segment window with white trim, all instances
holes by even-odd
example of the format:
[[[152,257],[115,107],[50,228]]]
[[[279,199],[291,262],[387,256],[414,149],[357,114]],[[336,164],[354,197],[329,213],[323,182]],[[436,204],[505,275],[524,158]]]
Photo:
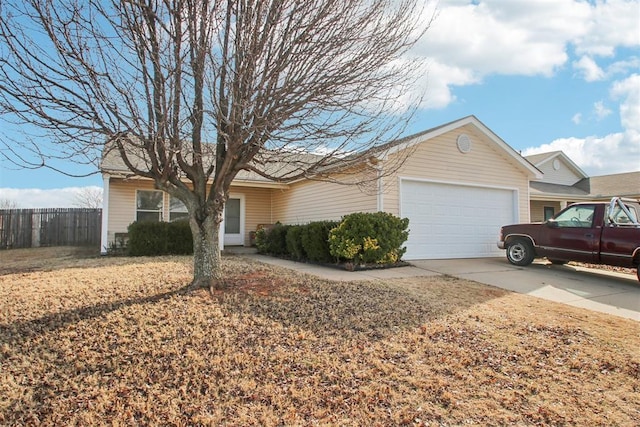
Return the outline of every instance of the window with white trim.
[[[154,190],[138,190],[136,196],[136,221],[146,221],[157,222],[162,221],[163,197],[163,192]]]
[[[182,201],[174,197],[170,197],[169,216],[169,221],[173,221],[178,220],[184,218],[188,218],[188,212],[186,207]]]

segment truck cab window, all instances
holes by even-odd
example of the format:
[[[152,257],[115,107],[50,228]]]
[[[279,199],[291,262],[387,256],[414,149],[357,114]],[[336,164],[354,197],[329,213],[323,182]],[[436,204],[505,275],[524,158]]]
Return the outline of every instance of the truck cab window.
[[[594,216],[595,206],[593,205],[576,205],[569,208],[557,216],[554,220],[559,228],[592,228]]]

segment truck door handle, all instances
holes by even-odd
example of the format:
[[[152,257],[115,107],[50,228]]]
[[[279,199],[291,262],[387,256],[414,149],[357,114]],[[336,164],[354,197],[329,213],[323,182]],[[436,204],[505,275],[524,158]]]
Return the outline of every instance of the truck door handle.
[[[590,238],[594,237],[594,234],[586,234],[585,237]]]

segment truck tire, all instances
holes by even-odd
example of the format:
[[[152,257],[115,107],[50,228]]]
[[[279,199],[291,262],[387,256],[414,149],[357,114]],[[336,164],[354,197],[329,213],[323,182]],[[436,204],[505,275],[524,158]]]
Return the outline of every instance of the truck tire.
[[[530,241],[523,239],[515,239],[508,243],[506,249],[506,253],[508,261],[512,264],[520,266],[526,266],[532,263],[535,256],[534,249]]]
[[[639,282],[640,280],[640,263],[637,267],[637,276]]]

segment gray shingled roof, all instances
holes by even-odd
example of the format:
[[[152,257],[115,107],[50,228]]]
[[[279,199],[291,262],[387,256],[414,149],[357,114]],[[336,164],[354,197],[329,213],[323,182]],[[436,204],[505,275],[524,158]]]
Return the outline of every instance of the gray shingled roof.
[[[544,162],[544,161],[553,157],[562,151],[553,151],[551,152],[542,153],[525,156],[524,156],[528,161],[534,165],[538,165]]]
[[[536,181],[532,181],[530,184],[530,191],[531,195],[563,196],[572,196],[589,197],[589,193],[580,188],[573,186],[540,182]]]
[[[288,153],[278,152],[261,152],[254,160],[258,167],[273,176],[277,176],[298,170],[309,164],[313,164],[326,156],[303,152],[292,152]],[[375,156],[413,139],[473,116],[467,117],[437,126],[421,132],[394,140],[371,148],[362,152],[344,156],[343,159],[348,163],[352,157],[356,162],[360,162],[369,155]],[[128,177],[133,175],[124,162],[115,146],[105,145],[100,166],[101,172],[116,176]],[[136,150],[131,146],[127,146],[127,153],[129,158],[136,167],[143,169],[148,162],[145,158],[143,150]],[[236,175],[236,180],[245,181],[251,181],[274,182],[254,172],[242,170]],[[336,167],[341,168],[346,164],[338,164],[331,162],[323,168],[319,168],[318,172],[334,171]],[[209,154],[213,156],[214,145],[206,144],[203,151],[209,150]],[[185,149],[189,149],[189,144],[185,144]]]
[[[590,194],[595,197],[619,196],[640,198],[640,171],[632,172],[608,175],[596,176],[588,178],[590,191]]]
[[[255,162],[265,161],[259,166],[268,173],[279,174],[283,174],[294,171],[297,165],[312,162],[321,157],[316,155],[305,153],[290,153],[286,157],[277,155],[279,153],[267,153],[269,159],[264,155],[256,157]],[[101,160],[100,169],[103,173],[107,173],[113,176],[128,177],[133,175],[122,159],[118,150],[114,147],[106,146]],[[149,163],[143,150],[135,150],[132,146],[127,146],[128,159],[137,167],[143,170],[147,168]],[[275,182],[253,171],[241,170],[234,180],[239,181],[271,183]],[[205,157],[209,155],[213,156],[213,145],[208,145],[204,147]],[[284,159],[283,161],[277,161],[278,156]]]
[[[586,177],[571,186],[541,182],[530,182],[531,195],[538,198],[546,196],[552,197],[553,196],[582,197],[588,199],[601,199],[616,196],[640,198],[640,171],[590,177]],[[570,162],[572,161],[561,151],[553,151],[549,152],[531,155],[525,157],[528,161],[535,165],[539,165],[559,155],[563,156]]]

